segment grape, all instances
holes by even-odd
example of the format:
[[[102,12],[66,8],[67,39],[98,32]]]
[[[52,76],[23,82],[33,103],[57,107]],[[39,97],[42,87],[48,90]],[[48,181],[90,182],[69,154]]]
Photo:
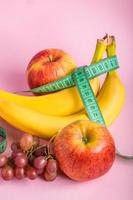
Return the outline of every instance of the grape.
[[[41,169],[45,167],[47,163],[47,159],[43,156],[38,156],[40,157],[36,157],[33,162],[34,167],[38,169]]]
[[[14,176],[14,172],[12,167],[8,165],[4,166],[1,170],[1,175],[4,180],[11,180]]]
[[[24,168],[16,167],[15,170],[14,174],[15,172],[15,177],[18,179],[23,179],[25,176],[25,172]]]
[[[0,167],[2,167],[6,164],[8,159],[7,158],[5,155],[0,155]]]
[[[46,171],[44,173],[44,177],[46,181],[51,181],[55,180],[57,176],[57,172],[49,173]]]
[[[11,145],[11,150],[14,152],[19,152],[20,151],[20,147],[19,143],[16,143],[14,141]]]
[[[46,167],[46,170],[49,174],[57,172],[57,163],[55,159],[48,159]]]
[[[14,159],[19,156],[25,156],[25,155],[21,150],[17,152],[12,152],[12,158]]]
[[[39,137],[35,136],[33,136],[33,144],[35,147],[39,145],[40,142]]]
[[[25,134],[21,137],[20,142],[20,146],[22,150],[26,151],[30,149],[32,147],[33,143],[33,137],[31,135]]]
[[[24,155],[20,155],[22,156],[16,156],[14,160],[15,161],[15,165],[18,167],[25,167],[26,166],[28,161],[27,160],[26,156]]]
[[[42,175],[44,171],[44,169],[42,168],[40,169],[36,169],[37,176],[38,175]]]
[[[29,179],[33,180],[37,178],[37,174],[36,169],[32,167],[28,167],[26,170],[26,175]]]
[[[34,155],[38,157],[38,156],[42,156],[45,155],[45,149],[47,148],[43,147],[38,149],[34,152]]]

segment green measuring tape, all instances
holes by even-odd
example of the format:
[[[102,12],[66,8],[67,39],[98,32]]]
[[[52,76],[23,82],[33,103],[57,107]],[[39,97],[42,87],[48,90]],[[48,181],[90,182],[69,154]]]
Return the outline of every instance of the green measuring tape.
[[[2,139],[2,141],[0,143],[0,153],[3,153],[5,151],[7,144],[6,138],[6,134],[5,130],[1,127],[0,128],[0,135]]]
[[[87,78],[87,74],[85,70],[85,68],[77,68],[73,74],[73,78],[75,85],[76,85],[79,92],[82,100],[86,109],[87,114],[91,120],[99,123],[103,125],[105,125],[105,123],[99,107],[98,105],[95,97],[89,82]]]

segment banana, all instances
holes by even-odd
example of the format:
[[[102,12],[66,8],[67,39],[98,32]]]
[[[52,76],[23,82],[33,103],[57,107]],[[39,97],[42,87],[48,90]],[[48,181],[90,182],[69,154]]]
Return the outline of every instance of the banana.
[[[6,100],[4,100],[0,99],[0,116],[10,124],[16,128],[27,133],[41,137],[47,139],[53,136],[61,129],[70,123],[75,121],[78,120],[87,119],[87,117],[85,113],[76,114],[65,117],[53,116],[44,115],[44,114],[34,111],[31,109],[24,107],[21,106],[13,102]]]
[[[43,114],[58,116],[65,116],[73,114],[78,112],[84,108],[84,107],[76,87],[72,87],[58,92],[45,95],[41,96],[24,96],[16,94],[12,94],[8,92],[0,90],[0,99],[8,99],[6,100],[12,101],[20,105],[34,110]],[[97,42],[95,52],[92,61],[92,63],[96,62],[102,59],[104,53],[106,49],[106,45],[107,41],[106,39],[100,39],[102,40],[97,40]],[[90,80],[90,83],[92,88],[95,95],[97,95],[98,92],[100,87],[100,83],[98,77],[97,78]]]
[[[39,96],[23,96],[14,94],[4,91],[0,90],[0,99],[6,99],[10,101],[12,101],[22,106],[24,106],[40,113],[45,114],[57,116],[64,116],[72,114],[77,112],[83,109],[83,104],[80,98],[80,96],[75,86],[71,88],[60,91],[56,93],[52,93],[47,95]],[[90,81],[95,95],[96,95],[99,90],[99,81],[98,79],[94,79]]]
[[[116,119],[123,107],[125,100],[125,89],[123,84],[121,81],[117,72],[117,70],[113,70],[115,71],[108,72],[106,76],[105,80],[101,88],[98,97],[97,95],[97,100],[101,111],[104,117],[105,121],[106,124],[108,125],[112,124],[115,119]],[[115,39],[113,36],[109,36],[111,37],[108,37],[107,54],[108,58],[109,57],[116,55],[116,48]]]
[[[119,77],[117,72],[112,72],[107,74],[105,81],[101,89],[97,98],[100,109],[104,117],[105,121],[105,122],[107,125],[112,124],[117,117],[121,111],[123,107],[125,100],[125,89]]]

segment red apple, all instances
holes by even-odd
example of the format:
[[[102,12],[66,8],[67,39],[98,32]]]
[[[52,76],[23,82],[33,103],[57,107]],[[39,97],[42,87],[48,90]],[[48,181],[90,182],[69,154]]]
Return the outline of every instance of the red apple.
[[[107,128],[102,126],[99,124],[92,122],[88,120],[80,120],[82,121],[77,121],[69,125],[60,131],[55,139],[54,144],[54,150],[55,156],[59,164],[60,169],[69,177],[74,180],[79,181],[85,181],[93,179],[103,175],[104,174],[110,169],[112,165],[115,158],[115,148],[114,141],[109,132]]]
[[[28,66],[26,71],[29,87],[32,89],[56,80],[70,73],[75,69],[76,65],[75,61],[65,52],[63,50],[57,49],[48,49],[44,50],[35,55],[31,60]]]

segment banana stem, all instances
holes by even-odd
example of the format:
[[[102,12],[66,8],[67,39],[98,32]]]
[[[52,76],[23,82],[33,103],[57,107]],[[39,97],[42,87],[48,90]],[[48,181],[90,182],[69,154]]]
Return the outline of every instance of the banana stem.
[[[107,36],[106,36],[102,39],[98,39],[96,44],[95,51],[93,55],[93,57],[91,63],[91,64],[95,63],[99,61],[103,58],[104,53],[106,52],[107,40]],[[92,80],[93,82],[93,80],[97,81],[97,84],[99,88],[96,95],[97,96],[99,92],[100,88],[100,82],[99,77],[97,77]]]
[[[115,37],[113,36],[108,36],[107,34],[107,46],[106,50],[107,54],[107,57],[111,57],[116,55],[116,46]],[[113,70],[113,71],[107,73],[110,75],[117,75],[117,70]]]
[[[107,57],[115,56],[116,54],[116,45],[114,36],[108,36],[108,43],[106,51],[107,53]]]
[[[107,35],[108,40],[107,49],[106,47],[107,57],[111,57],[116,55],[116,46],[115,37],[113,36],[109,36]],[[128,160],[132,160],[133,158],[133,156],[130,156],[122,154],[116,149],[116,155],[121,158]],[[117,73],[117,70],[113,70],[113,71],[107,73],[110,75],[115,75],[116,77]]]
[[[101,60],[103,56],[104,52],[105,53],[107,45],[107,38],[104,37],[103,39],[98,39],[97,42],[94,54],[92,59],[91,64],[95,63]]]

